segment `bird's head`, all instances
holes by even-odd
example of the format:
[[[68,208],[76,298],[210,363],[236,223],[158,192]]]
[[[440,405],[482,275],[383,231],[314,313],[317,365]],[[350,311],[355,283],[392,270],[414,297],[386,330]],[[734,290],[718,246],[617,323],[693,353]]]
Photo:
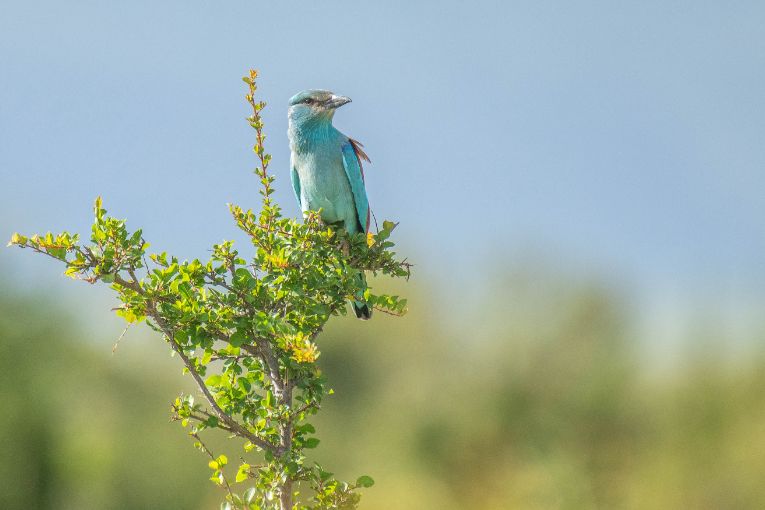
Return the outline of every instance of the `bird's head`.
[[[317,121],[331,121],[336,109],[345,104],[351,102],[350,98],[338,95],[326,90],[307,90],[294,95],[289,102],[289,112],[288,114],[290,121],[300,124],[311,123]]]

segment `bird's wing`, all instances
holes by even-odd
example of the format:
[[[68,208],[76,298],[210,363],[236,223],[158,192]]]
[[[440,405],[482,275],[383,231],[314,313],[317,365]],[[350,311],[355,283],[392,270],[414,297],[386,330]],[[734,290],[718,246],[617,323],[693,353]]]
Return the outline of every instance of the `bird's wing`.
[[[291,180],[294,192],[299,206],[302,211],[301,191],[301,187],[298,173],[295,167],[291,165]]]
[[[349,181],[355,204],[359,224],[364,232],[368,232],[370,213],[368,201],[365,189],[363,169],[361,159],[371,162],[368,157],[361,148],[361,144],[350,138],[348,142],[342,146],[343,158],[343,165]]]

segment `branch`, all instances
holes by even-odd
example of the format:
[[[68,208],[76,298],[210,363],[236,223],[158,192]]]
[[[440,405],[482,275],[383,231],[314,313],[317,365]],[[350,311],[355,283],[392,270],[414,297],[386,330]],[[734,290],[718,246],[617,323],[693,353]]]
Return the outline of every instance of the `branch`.
[[[117,273],[114,278],[114,283],[131,290],[141,295],[145,296],[144,290],[141,286],[139,281],[136,279],[135,275],[131,270],[130,274],[133,279],[132,281],[128,281],[124,279]]]
[[[319,410],[321,405],[316,402],[309,402],[294,410],[290,415],[289,419],[294,422],[297,417],[302,413],[312,408]]]
[[[278,399],[282,399],[284,388],[283,382],[280,377],[278,361],[272,350],[270,345],[267,340],[256,341],[254,346],[245,344],[241,346],[242,350],[258,357],[263,361],[269,373],[269,377],[274,385]]]
[[[175,340],[172,329],[151,302],[146,311],[146,315],[152,318],[157,324],[168,340],[173,351],[177,353],[193,378],[216,416],[235,434],[248,440],[255,445],[276,455],[280,455],[282,448],[264,440],[248,430],[221,409],[188,356],[184,353],[182,348]],[[128,281],[116,274],[115,283],[130,289],[141,295],[146,296],[145,292],[136,278],[135,274],[131,272],[132,281]]]
[[[195,366],[184,352],[180,345],[175,341],[170,331],[166,330],[162,323],[162,319],[157,317],[153,311],[150,315],[159,325],[165,335],[168,339],[172,349],[177,353],[194,379],[214,413],[230,430],[233,433],[248,440],[257,446],[276,455],[281,455],[281,448],[259,437],[245,428],[220,408],[199,374]]]

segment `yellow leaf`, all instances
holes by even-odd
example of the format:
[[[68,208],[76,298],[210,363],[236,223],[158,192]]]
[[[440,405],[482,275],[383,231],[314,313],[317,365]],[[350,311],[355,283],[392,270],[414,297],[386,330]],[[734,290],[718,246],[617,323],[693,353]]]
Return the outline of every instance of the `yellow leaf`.
[[[14,233],[11,238],[8,244],[8,246],[17,245],[15,244],[21,245],[25,245],[26,243],[26,237],[22,236],[18,233]]]
[[[245,463],[241,465],[240,466],[235,479],[237,483],[239,483],[249,478],[249,475],[250,465],[246,463]]]

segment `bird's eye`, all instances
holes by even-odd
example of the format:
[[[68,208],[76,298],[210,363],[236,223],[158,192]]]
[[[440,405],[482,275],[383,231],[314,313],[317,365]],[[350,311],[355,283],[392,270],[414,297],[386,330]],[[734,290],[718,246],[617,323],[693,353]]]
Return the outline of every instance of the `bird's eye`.
[[[313,103],[313,99],[311,98],[307,98],[302,101],[305,104],[309,104]]]

